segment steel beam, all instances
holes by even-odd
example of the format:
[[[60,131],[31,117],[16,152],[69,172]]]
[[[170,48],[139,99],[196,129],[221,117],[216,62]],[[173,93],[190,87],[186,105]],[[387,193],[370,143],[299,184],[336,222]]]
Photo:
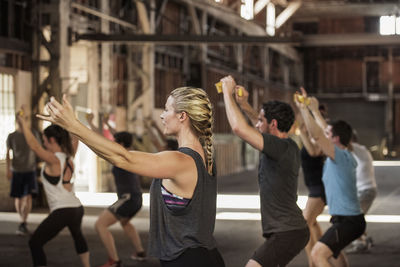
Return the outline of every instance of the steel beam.
[[[390,3],[386,2],[380,3],[351,3],[344,1],[303,1],[301,8],[292,16],[296,19],[302,18],[325,17],[343,17],[366,16],[378,16],[396,14],[400,11],[400,7],[399,3]]]
[[[13,38],[9,38],[3,37],[0,36],[0,50],[4,51],[8,51],[19,54],[28,54],[32,51],[31,50],[29,43]]]
[[[305,35],[301,37],[280,37],[258,36],[253,36],[243,35],[245,36],[230,35],[224,36],[220,35],[216,36],[202,35],[176,35],[132,34],[108,34],[110,35],[95,33],[97,34],[75,34],[76,41],[83,40],[101,42],[126,43],[135,44],[152,43],[162,45],[193,45],[208,44],[213,45],[222,44],[229,45],[241,44],[264,45],[269,44],[280,45],[284,44],[302,47],[324,47],[347,46],[367,46],[371,45],[382,46],[391,46],[400,45],[400,35],[357,34],[331,34],[309,35]]]
[[[85,12],[96,16],[102,19],[107,20],[114,23],[118,24],[122,26],[130,29],[136,31],[134,30],[137,30],[137,26],[131,23],[112,16],[104,13],[91,7],[86,6],[75,2],[72,2],[71,5],[72,8],[75,8]]]
[[[197,45],[206,43],[209,44],[245,44],[247,43],[264,45],[267,44],[299,44],[299,40],[295,40],[295,38],[259,36],[219,36],[197,35],[168,35],[136,34],[108,34],[110,35],[95,33],[97,34],[76,34],[76,41],[83,40],[101,42],[126,43],[135,43],[139,44],[148,43],[153,43],[163,45]]]
[[[319,47],[323,46],[327,47],[329,46],[333,47],[338,46],[367,46],[371,45],[382,46],[398,46],[400,43],[400,35],[389,35],[369,34],[363,33],[359,34],[355,33],[353,34],[328,34],[310,35],[306,35],[302,37],[301,45],[307,47]]]

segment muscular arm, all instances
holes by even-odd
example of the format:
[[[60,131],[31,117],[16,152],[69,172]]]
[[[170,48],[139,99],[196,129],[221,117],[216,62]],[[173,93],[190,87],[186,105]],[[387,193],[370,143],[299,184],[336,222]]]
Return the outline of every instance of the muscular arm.
[[[59,162],[57,158],[54,153],[49,151],[42,147],[42,146],[36,138],[29,127],[24,118],[20,117],[18,117],[18,122],[24,135],[26,142],[33,152],[41,159],[47,163],[52,164],[58,164]]]
[[[302,117],[300,113],[297,118],[298,123],[300,132],[300,137],[302,141],[304,147],[310,156],[314,156],[312,157],[318,156],[321,154],[321,150],[318,145],[317,145],[312,142],[308,133]]]
[[[318,126],[318,125],[315,120],[311,115],[307,107],[304,105],[296,102],[299,108],[308,132],[309,132],[310,135],[316,142],[321,149],[324,154],[334,160],[335,156],[335,152],[333,143],[326,137],[322,128]]]
[[[236,102],[240,105],[239,106],[241,109],[246,115],[250,120],[254,127],[257,123],[258,119],[258,115],[257,111],[253,109],[253,108],[248,102],[249,93],[248,92],[243,86],[236,86],[235,89],[235,91],[240,90],[243,92],[242,93],[240,97],[238,93],[235,93]]]
[[[258,114],[256,110],[247,102],[246,102],[242,104],[241,103],[240,107],[245,113],[246,115],[250,120],[254,127],[257,123],[258,119]]]
[[[50,116],[37,115],[39,118],[47,120],[59,125],[71,133],[77,136],[77,138],[88,146],[98,155],[118,167],[137,174],[157,178],[167,178],[179,180],[183,177],[189,177],[193,170],[196,170],[194,161],[190,156],[176,151],[167,151],[154,154],[135,151],[128,151],[122,146],[106,138],[84,126],[75,116],[72,107],[66,99],[64,94],[62,105],[53,98],[47,105],[49,110]],[[157,162],[156,166],[153,162]]]
[[[230,125],[234,133],[255,148],[261,151],[264,144],[262,135],[254,128],[248,124],[244,116],[241,112],[238,106],[235,101],[232,93],[235,87],[234,81],[232,77],[229,76],[222,79],[222,84],[226,113],[227,117]]]
[[[314,97],[310,97],[310,103],[309,107],[314,117],[316,122],[323,130],[327,128],[328,125],[327,124],[325,120],[319,110],[319,104],[318,100]]]

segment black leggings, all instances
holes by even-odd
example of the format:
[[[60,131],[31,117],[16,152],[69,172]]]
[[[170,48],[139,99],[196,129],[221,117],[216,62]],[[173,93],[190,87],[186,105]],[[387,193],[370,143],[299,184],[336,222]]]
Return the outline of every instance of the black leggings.
[[[29,246],[30,248],[34,266],[46,266],[47,264],[46,256],[43,249],[44,245],[58,234],[63,228],[67,226],[74,240],[75,248],[77,253],[80,254],[84,253],[88,251],[87,243],[81,231],[81,224],[84,211],[83,207],[82,206],[75,208],[63,208],[55,210],[49,214],[47,218],[43,220],[33,234],[29,241]]]
[[[211,250],[207,250],[206,248],[197,247],[199,248],[190,248],[185,250],[178,258],[171,261],[166,261],[160,260],[161,266],[164,267],[206,267],[204,266],[211,267],[225,267],[223,259],[217,248]]]

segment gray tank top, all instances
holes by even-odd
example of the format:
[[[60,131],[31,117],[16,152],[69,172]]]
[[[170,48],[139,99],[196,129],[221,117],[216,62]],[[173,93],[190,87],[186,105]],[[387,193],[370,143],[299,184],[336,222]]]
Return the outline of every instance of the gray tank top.
[[[184,147],[177,150],[192,157],[196,163],[198,178],[192,199],[184,209],[176,211],[170,210],[165,203],[161,191],[161,185],[162,179],[154,179],[150,189],[150,221],[149,244],[149,251],[150,255],[166,261],[175,259],[189,248],[203,247],[210,250],[216,248],[216,242],[213,235],[215,225],[216,209],[217,183],[216,177],[209,175],[201,157],[197,152],[189,148]]]

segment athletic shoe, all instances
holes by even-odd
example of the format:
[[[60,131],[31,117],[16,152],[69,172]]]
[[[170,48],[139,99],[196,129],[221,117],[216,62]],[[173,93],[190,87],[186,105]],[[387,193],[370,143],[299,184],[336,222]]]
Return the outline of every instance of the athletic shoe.
[[[115,261],[111,259],[109,259],[106,263],[98,267],[122,267],[122,262],[120,261]]]
[[[142,261],[146,260],[146,252],[144,251],[140,252],[136,252],[136,253],[131,255],[131,259],[133,260]]]
[[[16,234],[19,235],[28,235],[29,233],[29,232],[26,226],[26,223],[21,223],[18,227],[17,231],[16,229]]]

